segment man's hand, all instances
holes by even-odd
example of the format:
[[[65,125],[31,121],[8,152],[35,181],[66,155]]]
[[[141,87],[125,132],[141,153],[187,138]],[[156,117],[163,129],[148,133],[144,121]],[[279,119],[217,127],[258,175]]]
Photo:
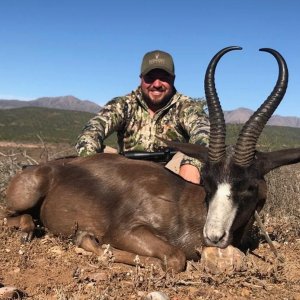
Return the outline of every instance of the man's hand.
[[[179,170],[179,175],[185,179],[186,180],[193,183],[198,184],[200,183],[200,174],[198,169],[194,166],[186,164],[187,165],[182,165]]]

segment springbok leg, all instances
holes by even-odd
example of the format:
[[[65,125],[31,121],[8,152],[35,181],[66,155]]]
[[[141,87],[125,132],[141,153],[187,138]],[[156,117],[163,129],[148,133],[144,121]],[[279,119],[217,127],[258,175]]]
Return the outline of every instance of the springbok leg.
[[[139,256],[136,254],[114,248],[109,245],[99,245],[94,236],[86,232],[79,232],[76,237],[75,242],[77,246],[87,251],[93,252],[97,255],[103,257],[107,262],[110,258],[114,262],[118,263],[122,263],[135,266],[136,265],[143,267],[153,264],[162,267],[162,262],[158,259],[153,257]]]
[[[6,217],[4,220],[4,224],[8,226],[8,227],[12,227],[19,228],[23,234],[22,233],[21,241],[24,242],[29,242],[31,241],[33,237],[33,233],[35,229],[35,225],[31,216],[32,215],[27,214],[23,214],[23,215],[14,216],[10,217]]]
[[[185,270],[186,261],[186,257],[183,251],[163,240],[157,235],[152,230],[145,226],[139,226],[127,231],[122,230],[118,230],[111,232],[109,237],[104,237],[103,240],[105,242],[109,240],[114,247],[122,249],[138,255],[156,258],[160,259],[165,269],[173,269],[176,273]]]

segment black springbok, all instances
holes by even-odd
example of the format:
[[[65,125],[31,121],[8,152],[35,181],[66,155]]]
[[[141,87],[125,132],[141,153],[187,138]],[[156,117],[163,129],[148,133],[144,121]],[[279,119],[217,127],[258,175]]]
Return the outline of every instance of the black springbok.
[[[252,224],[254,212],[262,208],[266,199],[266,186],[264,175],[273,169],[285,165],[300,162],[300,148],[264,153],[256,150],[257,140],[265,125],[284,96],[287,87],[288,73],[286,63],[280,54],[274,50],[266,48],[259,50],[271,53],[277,60],[279,67],[279,75],[275,88],[267,99],[242,128],[235,146],[227,148],[225,144],[225,121],[215,87],[214,76],[217,63],[222,56],[229,51],[242,49],[238,47],[228,47],[217,53],[210,62],[205,77],[205,91],[208,105],[211,127],[209,148],[197,145],[166,142],[171,146],[204,162],[202,173],[203,186],[192,184],[161,166],[151,162],[129,160],[119,155],[111,154],[99,154],[85,158],[55,161],[24,170],[13,178],[7,189],[8,225],[20,227],[29,240],[34,229],[31,214],[37,213],[41,221],[52,233],[65,237],[74,237],[78,246],[102,256],[105,252],[101,245],[110,244],[115,262],[135,264],[137,254],[140,263],[159,263],[178,272],[185,269],[186,259],[199,259],[196,248],[202,245],[224,248],[231,244],[236,245],[241,243],[245,230]]]

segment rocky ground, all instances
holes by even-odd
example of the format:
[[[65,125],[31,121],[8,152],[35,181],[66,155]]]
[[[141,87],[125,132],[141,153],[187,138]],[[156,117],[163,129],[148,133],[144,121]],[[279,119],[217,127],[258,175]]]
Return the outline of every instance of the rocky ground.
[[[99,299],[104,300],[121,299],[145,299],[148,294],[154,291],[162,292],[168,297],[155,299],[185,300],[204,299],[289,299],[300,300],[300,242],[299,215],[275,217],[265,213],[263,221],[272,239],[281,259],[276,258],[256,226],[251,235],[253,241],[257,246],[247,252],[243,262],[244,268],[240,271],[212,274],[205,271],[199,262],[188,262],[187,270],[179,274],[174,274],[170,271],[165,272],[152,266],[144,268],[134,267],[103,260],[92,254],[79,249],[69,241],[63,241],[46,232],[40,231],[40,236],[33,239],[31,243],[21,244],[20,234],[17,230],[8,228],[1,222],[0,231],[0,299],[2,290],[11,286],[16,289],[15,298],[24,299]],[[17,166],[12,157],[4,157],[11,162],[2,165],[1,182],[5,187],[7,178],[14,173],[13,166]],[[5,209],[5,196],[0,200],[0,208]],[[299,197],[297,206],[299,210]]]
[[[283,262],[275,258],[268,245],[261,240],[258,247],[246,255],[245,264],[246,268],[241,272],[210,274],[204,271],[200,263],[189,262],[187,271],[179,274],[175,274],[150,267],[144,268],[127,266],[122,264],[105,263],[92,254],[81,250],[68,241],[63,241],[48,234],[34,240],[28,244],[22,244],[20,240],[20,233],[15,230],[0,226],[0,238],[1,242],[0,255],[0,283],[4,286],[13,286],[23,293],[23,299],[144,299],[148,293],[155,291],[164,292],[171,300],[218,299],[300,299],[300,248],[299,223],[290,224],[288,220],[271,221],[267,230],[272,231],[272,238],[277,240],[275,244],[280,255],[284,258]]]

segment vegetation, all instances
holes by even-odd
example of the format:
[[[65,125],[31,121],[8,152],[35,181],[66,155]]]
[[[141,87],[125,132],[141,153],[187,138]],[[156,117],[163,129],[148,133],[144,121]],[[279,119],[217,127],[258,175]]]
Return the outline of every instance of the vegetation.
[[[0,141],[7,141],[33,143],[39,143],[41,138],[45,143],[66,143],[72,145],[76,142],[76,138],[86,123],[93,115],[92,113],[75,111],[62,110],[45,108],[31,107],[4,110],[0,110]],[[295,147],[300,146],[300,128],[283,127],[275,126],[267,126],[264,130],[258,142],[258,149],[266,151],[284,148]],[[238,124],[227,124],[227,144],[234,144],[242,125]],[[106,144],[115,148],[117,139],[115,133],[106,139]]]
[[[44,142],[51,143],[64,143],[73,144],[84,125],[93,115],[93,114],[86,112],[63,110],[46,108],[30,107],[24,107],[26,108],[21,108],[5,110],[0,110],[0,141],[10,141],[19,142],[36,143],[40,142],[39,136]]]
[[[287,127],[279,126],[266,126],[263,131],[259,139],[257,144],[257,148],[262,151],[267,151],[283,149],[285,148],[300,147],[300,128]],[[227,141],[226,139],[227,144],[234,144],[240,131],[242,127],[242,124],[227,124]]]

